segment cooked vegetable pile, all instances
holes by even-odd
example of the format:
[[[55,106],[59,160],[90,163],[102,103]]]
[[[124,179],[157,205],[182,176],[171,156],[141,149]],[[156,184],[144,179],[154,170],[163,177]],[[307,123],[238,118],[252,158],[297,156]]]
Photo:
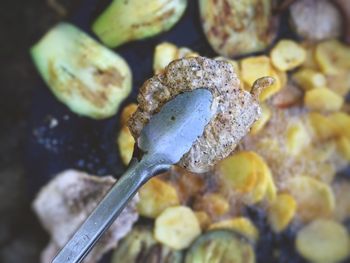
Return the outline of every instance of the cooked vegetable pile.
[[[89,262],[93,263],[108,250],[115,247],[111,262],[173,263],[266,262],[348,262],[350,258],[350,176],[341,174],[350,165],[350,105],[347,99],[350,91],[350,46],[341,40],[348,38],[349,3],[341,0],[307,0],[285,1],[288,5],[275,6],[275,1],[265,0],[233,1],[229,0],[199,0],[198,9],[204,34],[216,55],[214,62],[221,61],[229,71],[227,78],[234,82],[235,88],[247,91],[260,103],[261,116],[250,128],[249,133],[238,143],[227,146],[225,156],[214,166],[206,162],[197,170],[175,166],[168,172],[153,178],[142,187],[132,205],[133,220],[141,216],[127,235],[107,236],[104,241],[109,247],[98,246]],[[150,108],[155,111],[154,101],[170,98],[176,88],[180,91],[186,83],[201,81],[200,76],[164,80],[169,75],[181,76],[175,67],[182,63],[192,63],[196,66],[212,61],[203,57],[191,47],[179,47],[169,42],[157,43],[153,56],[153,71],[155,76],[142,87],[138,102],[121,105],[131,91],[132,76],[127,62],[116,53],[108,49],[74,26],[67,23],[60,23],[48,32],[32,49],[32,56],[41,75],[55,96],[77,114],[96,119],[109,118],[120,112],[120,129],[115,139],[124,165],[128,165],[133,156],[136,136],[142,126],[128,128],[140,112],[145,113]],[[180,19],[186,8],[187,1],[181,0],[124,1],[114,0],[92,25],[92,29],[100,40],[109,47],[116,47],[125,43],[153,36],[170,29]],[[35,202],[35,208],[46,228],[51,232],[50,215],[41,211],[59,211],[61,200],[78,202],[85,197],[53,190],[54,181],[41,191],[52,198]],[[277,10],[289,10],[289,25],[297,37],[278,37],[278,28],[281,17]],[[90,197],[71,213],[84,214],[97,203]],[[46,250],[43,257],[47,261],[62,244],[56,241],[57,233],[51,233],[51,254]],[[93,179],[87,187],[85,179],[86,194],[102,183]],[[158,86],[165,84],[169,93],[156,93]],[[65,222],[56,212],[55,216],[63,230]],[[242,103],[226,96],[227,105]],[[133,221],[119,227],[128,230]],[[215,86],[219,95],[226,89]],[[207,83],[213,82],[214,72]]]

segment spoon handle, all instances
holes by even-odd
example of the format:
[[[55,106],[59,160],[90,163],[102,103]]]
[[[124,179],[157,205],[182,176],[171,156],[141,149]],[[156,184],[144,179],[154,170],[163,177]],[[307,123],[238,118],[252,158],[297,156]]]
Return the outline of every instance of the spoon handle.
[[[169,169],[171,165],[161,164],[158,158],[153,158],[150,156],[146,156],[139,162],[135,161],[109,191],[86,220],[79,228],[73,236],[57,255],[52,262],[55,263],[77,263],[82,261],[102,235],[116,219],[128,202],[135,194],[140,187],[149,179],[154,175]]]

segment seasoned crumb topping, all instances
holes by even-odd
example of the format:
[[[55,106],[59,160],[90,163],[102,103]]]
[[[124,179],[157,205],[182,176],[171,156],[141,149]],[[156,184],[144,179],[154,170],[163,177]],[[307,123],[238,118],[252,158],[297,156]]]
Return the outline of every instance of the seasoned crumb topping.
[[[192,57],[174,61],[168,65],[163,72],[146,81],[141,88],[138,98],[139,107],[129,121],[129,127],[134,137],[138,138],[142,129],[148,122],[152,115],[160,111],[164,104],[174,98],[178,94],[200,88],[207,88],[213,95],[213,102],[212,107],[215,114],[207,126],[202,136],[197,139],[190,150],[183,157],[178,164],[192,172],[205,172],[218,161],[228,156],[235,148],[237,144],[249,130],[251,126],[260,116],[260,108],[258,102],[257,95],[259,92],[255,89],[250,93],[240,88],[240,81],[232,66],[227,61],[219,61],[201,57]]]

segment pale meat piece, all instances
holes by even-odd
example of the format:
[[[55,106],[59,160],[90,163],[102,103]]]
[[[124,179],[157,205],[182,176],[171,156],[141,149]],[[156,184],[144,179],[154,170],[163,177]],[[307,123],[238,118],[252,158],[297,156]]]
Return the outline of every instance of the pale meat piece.
[[[291,5],[290,9],[291,23],[293,27],[297,34],[304,38],[308,40],[315,41],[319,41],[327,39],[339,37],[342,32],[342,16],[335,5],[331,1],[325,0],[297,0]]]
[[[254,85],[250,93],[240,88],[240,81],[231,64],[225,61],[214,60],[202,57],[192,57],[173,61],[167,66],[163,72],[146,81],[141,88],[138,97],[139,107],[129,121],[129,127],[136,140],[138,138],[142,129],[148,122],[153,114],[159,112],[162,106],[179,94],[188,91],[194,90],[200,88],[206,88],[212,93],[213,97],[212,109],[215,113],[212,119],[206,127],[202,136],[197,139],[190,150],[183,157],[180,161],[179,165],[193,172],[206,172],[218,161],[228,156],[235,148],[237,144],[248,132],[253,123],[259,118],[261,110],[258,101],[258,97],[260,90],[259,85]],[[260,84],[265,85],[262,80]]]
[[[97,205],[98,203],[116,181],[113,177],[98,177],[89,175],[85,173],[73,170],[68,170],[59,174],[40,191],[33,203],[33,208],[43,226],[48,232],[51,238],[50,242],[41,255],[41,262],[46,263],[51,262],[53,258],[69,239]],[[135,197],[126,207],[117,219],[96,245],[83,262],[86,263],[95,263],[101,258],[103,254],[117,246],[119,240],[125,236],[131,229],[134,223],[139,218],[135,208],[138,197]]]

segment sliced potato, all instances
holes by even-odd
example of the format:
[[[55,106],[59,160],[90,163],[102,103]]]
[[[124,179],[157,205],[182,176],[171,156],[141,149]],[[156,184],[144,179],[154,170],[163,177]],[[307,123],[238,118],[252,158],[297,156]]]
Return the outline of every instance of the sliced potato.
[[[290,178],[287,183],[287,188],[290,193],[295,199],[297,203],[298,209],[297,208],[298,214],[303,221],[308,221],[312,220],[316,218],[325,217],[329,217],[332,213],[335,206],[334,195],[331,188],[326,184],[313,178],[306,176],[295,176],[297,177]]]
[[[296,42],[292,40],[283,39],[285,40],[280,40],[272,50],[270,55],[272,63],[276,68],[282,71],[287,71],[295,68],[301,65],[305,61],[306,57],[306,52],[304,48]]]
[[[340,71],[346,70],[350,70],[350,48],[337,40],[333,39],[334,40],[329,40],[318,44],[315,51],[315,57],[318,64],[323,73],[330,75],[334,75],[339,74]]]
[[[193,244],[187,252],[185,258],[184,263],[212,263],[216,262],[229,263],[255,263],[255,255],[254,250],[252,246],[246,239],[241,237],[233,231],[225,230],[214,230],[206,233],[199,237]]]
[[[264,88],[261,92],[259,97],[260,101],[264,101],[276,94],[278,92],[286,85],[287,81],[287,76],[286,72],[281,71],[276,69],[273,67],[271,67],[271,69],[270,76],[275,80],[273,84],[268,87]]]
[[[307,115],[307,120],[309,123],[314,133],[319,140],[326,140],[333,137],[337,136],[338,132],[338,129],[332,118],[330,117],[325,116],[319,113],[313,112],[312,112]]]
[[[270,108],[269,108],[267,104],[261,104],[261,108],[262,112],[260,119],[255,122],[251,128],[251,129],[250,133],[253,135],[258,134],[265,126],[268,122],[271,117],[272,113]]]
[[[327,75],[327,87],[336,93],[341,96],[346,96],[350,91],[350,70],[346,70],[344,71],[340,71],[336,74],[332,75]]]
[[[128,127],[129,126],[124,125],[120,130],[120,131],[118,135],[117,142],[120,155],[121,158],[124,165],[128,165],[130,162],[132,158],[134,150],[135,140],[130,131]]]
[[[310,90],[316,88],[321,88],[326,86],[327,85],[327,81],[326,77],[322,73],[310,68],[303,68],[294,73],[293,75],[293,79],[298,85],[300,87],[304,90]]]
[[[256,80],[262,77],[270,76],[271,74],[271,66],[269,57],[265,56],[257,56],[255,57],[249,57],[241,60],[240,63],[240,70],[242,78],[248,90],[249,91]]]
[[[155,48],[154,56],[153,61],[153,69],[155,74],[157,74],[164,70],[165,67],[172,61],[176,59],[177,59],[178,51],[178,47],[173,44],[168,42],[164,42],[162,43],[157,45]]]
[[[204,211],[195,211],[195,216],[196,216],[200,226],[202,230],[206,230],[209,226],[211,223],[211,219],[208,214]]]
[[[271,172],[269,172],[267,177],[268,179],[268,181],[266,191],[265,197],[268,202],[271,202],[275,200],[277,196],[277,188],[276,186]]]
[[[140,215],[151,218],[155,218],[167,208],[173,206],[179,205],[179,199],[175,188],[170,184],[159,179],[155,177],[147,182],[139,191],[140,200],[137,205],[137,209]]]
[[[350,115],[344,112],[335,112],[329,116],[329,118],[335,126],[337,130],[338,135],[341,135],[347,137],[349,140],[350,138],[350,128],[349,130],[350,124]]]
[[[251,220],[245,217],[237,217],[235,218],[229,219],[217,222],[210,225],[208,229],[210,230],[217,229],[229,229],[241,234],[246,237],[250,240],[255,241],[257,241],[259,237],[259,232],[258,230],[251,221]]]
[[[199,56],[199,54],[186,47],[179,47],[178,50],[176,58],[177,59],[188,57],[194,57]]]
[[[301,44],[304,48],[306,52],[306,57],[304,63],[301,65],[305,68],[307,68],[312,69],[317,71],[319,70],[319,66],[316,60],[315,55],[315,51],[316,47],[314,44],[307,42]]]
[[[251,152],[247,152],[239,152],[221,161],[217,164],[216,169],[219,173],[219,177],[224,187],[227,187],[235,191],[241,192],[243,193],[251,191],[254,187],[256,183],[257,177],[257,170],[256,165],[254,160],[256,156]]]
[[[311,110],[318,111],[328,112],[335,111],[339,111],[342,107],[344,103],[344,98],[331,90],[327,88],[318,88],[316,89],[309,90],[305,92],[304,102],[305,106]]]
[[[254,204],[261,201],[265,198],[265,196],[268,201],[274,199],[276,194],[276,188],[273,179],[271,171],[264,159],[258,154],[254,152],[251,152],[252,156],[254,156],[254,163],[256,167],[257,176],[257,180],[254,189],[250,192],[246,194],[244,198],[248,203],[249,204]]]
[[[137,105],[136,103],[131,103],[129,104],[123,108],[122,113],[121,111],[120,122],[121,126],[126,125],[127,123],[127,122],[131,116],[136,110],[138,106]]]
[[[303,149],[310,143],[310,138],[309,134],[301,121],[299,121],[289,127],[288,128],[286,134],[286,144],[287,152],[291,155],[295,156],[300,154]]]
[[[201,231],[199,223],[197,218],[193,211],[189,208],[184,206],[176,206],[174,207],[170,207],[166,209],[156,218],[155,223],[154,233],[155,239],[161,243],[166,245],[173,249],[178,250],[184,249],[188,247],[196,237],[200,235]]]
[[[342,137],[337,138],[336,142],[337,144],[337,148],[339,152],[345,160],[349,161],[350,163],[350,139],[344,136],[340,136]]]
[[[330,220],[321,219],[317,219],[306,226],[297,233],[296,242],[296,247],[298,252],[304,257],[312,262],[320,263],[327,262],[339,262],[345,259],[349,256],[350,248],[350,240],[346,228],[342,225],[334,221]]]
[[[219,217],[223,215],[229,211],[230,207],[229,203],[228,202],[222,195],[215,193],[207,193],[202,196],[197,197],[197,198],[194,204],[194,209],[199,210],[203,210],[207,212],[212,218]]]
[[[294,216],[296,212],[297,204],[294,198],[290,195],[286,193],[281,194],[277,195],[277,197],[274,201],[270,203],[268,212],[268,216],[269,222],[272,228],[275,232],[280,232],[284,230],[289,224],[294,217]]]

